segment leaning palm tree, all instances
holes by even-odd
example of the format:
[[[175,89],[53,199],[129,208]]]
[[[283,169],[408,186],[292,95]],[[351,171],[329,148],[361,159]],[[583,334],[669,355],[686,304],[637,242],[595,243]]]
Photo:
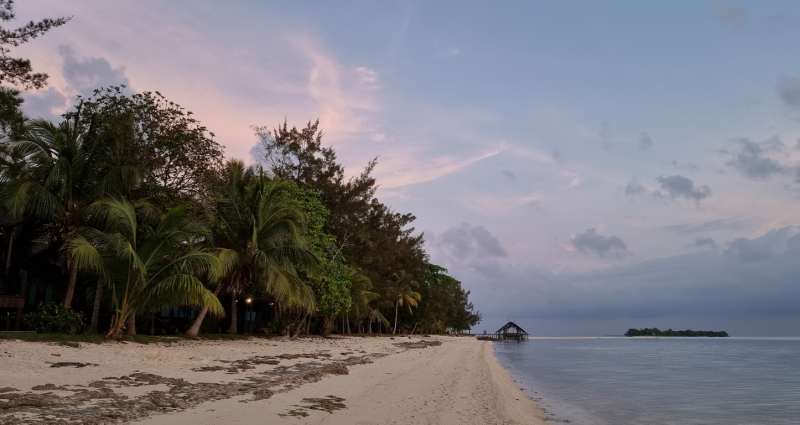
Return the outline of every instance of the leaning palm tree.
[[[289,189],[289,183],[277,180],[269,180],[261,173],[237,160],[226,162],[222,178],[223,182],[211,209],[216,222],[214,243],[221,249],[219,254],[226,265],[227,271],[223,281],[225,288],[232,295],[230,333],[236,333],[236,296],[253,285],[263,285],[263,289],[274,298],[276,307],[301,311],[313,310],[315,306],[313,291],[297,274],[298,269],[315,272],[318,266],[318,259],[308,250],[300,229],[303,219],[302,211],[280,200],[283,193]],[[204,314],[202,310],[187,335],[195,338]]]
[[[390,296],[395,302],[395,318],[392,333],[395,334],[397,330],[397,323],[399,307],[406,305],[410,314],[412,311],[412,307],[416,307],[421,299],[421,295],[413,290],[419,287],[419,283],[415,280],[403,270],[398,273],[393,274],[393,283],[389,290]]]
[[[182,305],[206,308],[213,314],[224,315],[224,310],[216,296],[205,288],[198,275],[220,276],[224,271],[224,265],[215,254],[197,245],[209,236],[208,230],[190,219],[183,208],[174,208],[162,215],[154,208],[145,202],[132,203],[120,198],[109,198],[95,202],[86,208],[85,215],[97,225],[93,228],[84,227],[78,230],[73,238],[67,240],[67,247],[73,254],[73,260],[79,269],[95,273],[110,290],[115,311],[107,338],[121,339],[127,321],[137,312],[151,312],[160,311],[175,305]]]

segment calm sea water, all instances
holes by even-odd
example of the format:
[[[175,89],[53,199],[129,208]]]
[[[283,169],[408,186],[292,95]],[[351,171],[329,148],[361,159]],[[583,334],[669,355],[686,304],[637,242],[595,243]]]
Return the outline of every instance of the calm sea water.
[[[800,338],[598,338],[594,339],[537,339],[494,343],[496,356],[527,394],[535,399],[555,421],[568,420],[574,424],[621,425],[634,424],[800,424]]]

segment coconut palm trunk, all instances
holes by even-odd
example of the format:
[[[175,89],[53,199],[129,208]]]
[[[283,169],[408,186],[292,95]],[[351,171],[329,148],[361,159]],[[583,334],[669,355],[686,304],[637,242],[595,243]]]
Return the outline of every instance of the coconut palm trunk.
[[[12,256],[13,243],[15,231],[15,227],[11,227],[13,228],[9,234],[9,240],[7,253],[4,272],[7,280],[10,267],[10,264]]]
[[[201,326],[203,321],[209,310],[209,307],[202,307],[198,315],[195,319],[193,323],[187,331],[186,334],[187,337],[192,339],[197,338]],[[220,284],[213,292],[214,295],[217,296],[221,289],[222,285]]]
[[[127,322],[126,329],[126,334],[129,335],[136,335],[136,313],[137,312],[133,311],[130,316]]]
[[[87,332],[90,334],[94,334],[98,333],[98,329],[99,315],[102,302],[103,288],[102,281],[98,281],[96,289],[91,322],[89,328]]]
[[[63,304],[68,308],[70,308],[73,296],[77,278],[78,270],[77,264],[72,260],[69,268],[70,272],[68,285],[66,294],[64,300]]]
[[[392,334],[394,334],[396,333],[397,325],[398,313],[399,309],[399,305],[400,301],[398,300],[396,303],[395,315],[394,326],[392,330]]]
[[[233,291],[235,292],[231,292],[231,322],[230,326],[226,332],[230,334],[237,334],[238,332],[237,323],[238,319],[237,314],[237,297],[238,291]]]

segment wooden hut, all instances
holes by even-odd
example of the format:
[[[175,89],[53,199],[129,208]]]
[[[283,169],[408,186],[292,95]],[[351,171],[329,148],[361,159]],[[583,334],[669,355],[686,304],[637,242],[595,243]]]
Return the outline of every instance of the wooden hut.
[[[519,340],[528,338],[529,334],[515,323],[512,320],[498,330],[495,334],[495,338],[502,339],[510,339]]]

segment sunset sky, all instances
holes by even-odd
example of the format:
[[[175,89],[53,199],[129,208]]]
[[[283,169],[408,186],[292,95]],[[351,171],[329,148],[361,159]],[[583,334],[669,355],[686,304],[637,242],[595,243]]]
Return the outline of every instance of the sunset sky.
[[[25,93],[25,112],[55,120],[75,102],[75,96],[103,86],[124,84],[134,91],[158,91],[195,114],[226,148],[226,155],[252,162],[250,152],[256,141],[250,126],[302,125],[316,118],[350,174],[357,174],[371,158],[377,157],[378,198],[400,212],[413,212],[432,260],[461,280],[485,319],[474,331],[494,330],[511,318],[535,335],[620,335],[630,327],[725,330],[734,335],[800,335],[800,131],[800,4],[794,1],[748,2],[701,1],[437,2],[85,1],[19,1],[17,23],[44,17],[73,16],[72,21],[11,53],[32,59],[34,70],[51,74],[48,88]]]

